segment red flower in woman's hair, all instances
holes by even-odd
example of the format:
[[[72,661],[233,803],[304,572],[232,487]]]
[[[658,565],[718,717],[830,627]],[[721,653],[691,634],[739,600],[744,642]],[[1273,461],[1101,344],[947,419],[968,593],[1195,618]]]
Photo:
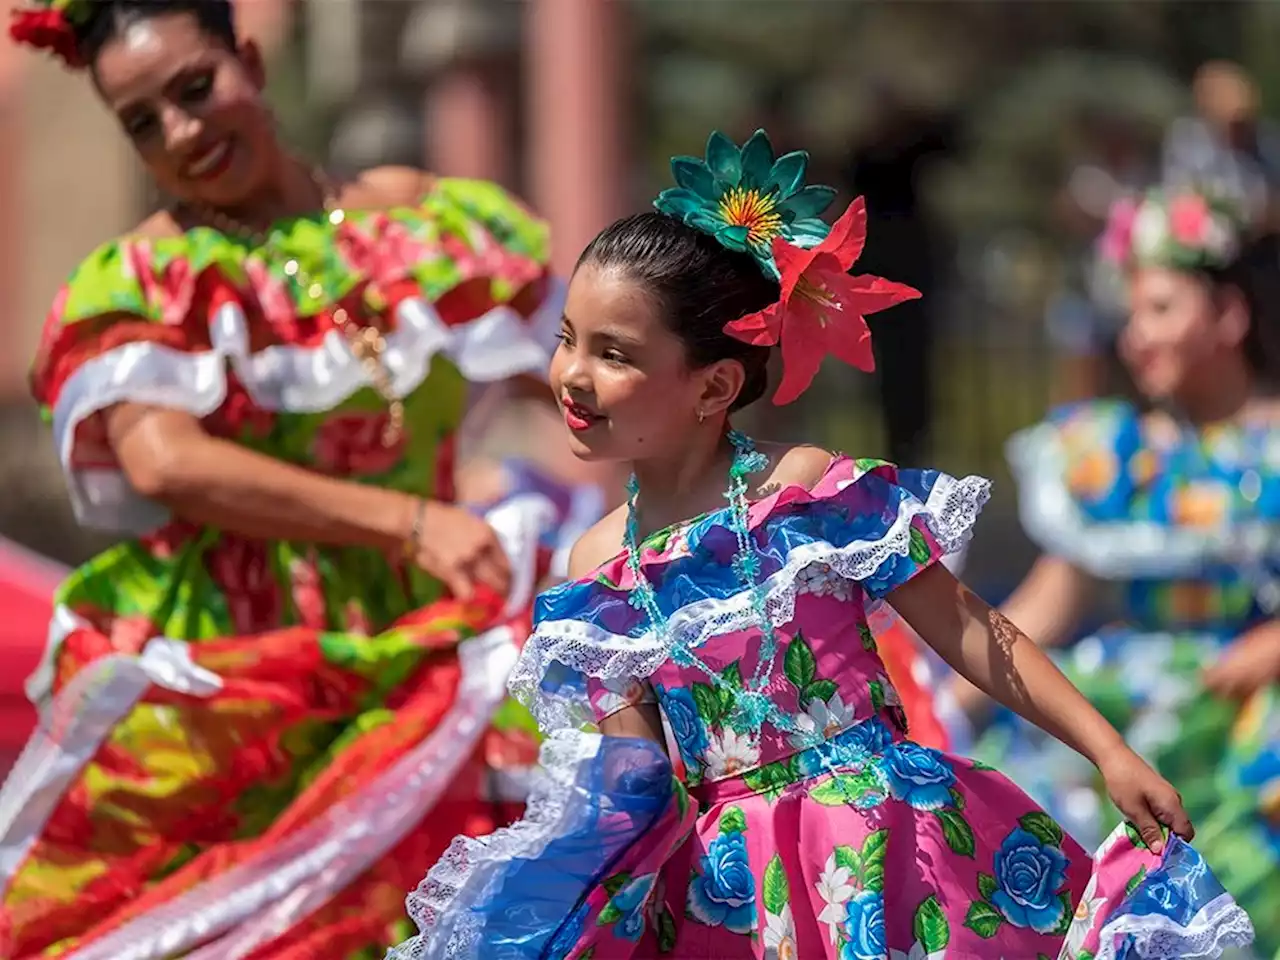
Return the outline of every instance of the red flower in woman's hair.
[[[922,295],[914,288],[873,276],[850,276],[848,272],[864,248],[866,236],[866,210],[862,197],[854,201],[819,245],[803,250],[780,238],[773,240],[773,254],[781,276],[781,299],[763,310],[727,324],[724,331],[739,340],[756,345],[781,345],[784,373],[773,401],[777,406],[791,402],[807,389],[828,352],[865,372],[874,369],[869,330],[864,316]]]
[[[9,31],[11,37],[15,42],[36,48],[49,50],[69,67],[75,69],[83,68],[85,64],[79,52],[74,30],[62,12],[53,8],[33,9],[14,10]]]

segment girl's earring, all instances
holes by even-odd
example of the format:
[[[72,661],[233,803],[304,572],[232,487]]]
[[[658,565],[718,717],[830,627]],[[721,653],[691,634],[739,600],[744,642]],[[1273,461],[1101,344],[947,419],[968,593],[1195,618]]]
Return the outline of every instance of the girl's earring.
[[[703,424],[705,420],[705,412],[699,410],[697,414],[697,419],[699,424]]]

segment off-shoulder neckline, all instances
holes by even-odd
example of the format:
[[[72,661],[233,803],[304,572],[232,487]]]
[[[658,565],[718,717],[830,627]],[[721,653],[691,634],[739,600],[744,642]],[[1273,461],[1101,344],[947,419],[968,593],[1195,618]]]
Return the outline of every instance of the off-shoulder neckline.
[[[797,482],[784,484],[767,495],[748,502],[748,530],[754,530],[786,498],[785,502],[814,502],[828,498],[844,487],[839,487],[827,492],[819,492],[839,466],[856,463],[855,458],[839,452],[832,454],[830,461],[820,477],[810,485]],[[727,514],[731,508],[727,505],[664,526],[647,535],[640,544],[642,565],[661,561],[668,548],[658,551],[646,549],[646,545],[664,536],[668,545],[677,532],[689,529]],[[564,581],[552,588],[556,590],[593,584],[608,569],[625,560],[628,552],[625,546],[582,576]],[[886,461],[874,460],[877,465],[890,466]]]

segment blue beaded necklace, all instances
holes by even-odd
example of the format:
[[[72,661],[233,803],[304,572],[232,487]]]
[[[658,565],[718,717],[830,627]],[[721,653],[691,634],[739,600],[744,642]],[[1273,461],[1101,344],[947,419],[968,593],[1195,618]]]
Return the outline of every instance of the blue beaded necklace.
[[[744,589],[750,592],[752,608],[762,639],[757,668],[741,689],[734,687],[700,659],[686,640],[673,639],[669,644],[673,661],[681,666],[694,667],[707,676],[715,687],[729,695],[736,707],[730,723],[738,733],[758,733],[766,721],[787,733],[797,729],[791,718],[779,710],[764,691],[773,671],[778,653],[778,637],[765,607],[766,591],[759,578],[760,560],[752,545],[748,528],[747,477],[768,466],[767,457],[756,449],[754,441],[736,430],[729,430],[728,438],[734,450],[725,497],[729,507],[731,528],[736,537],[738,547],[731,565]],[[628,600],[633,606],[644,611],[657,632],[666,633],[666,621],[658,605],[655,592],[642,571],[637,502],[640,484],[633,472],[628,481],[628,512],[626,530],[627,560],[635,585]]]
[[[626,534],[627,562],[635,583],[628,599],[631,606],[644,611],[657,634],[665,636],[672,661],[681,666],[694,668],[707,677],[716,690],[727,693],[735,706],[728,724],[738,733],[758,737],[766,722],[785,734],[798,735],[798,725],[763,692],[773,673],[779,651],[778,637],[766,608],[766,590],[760,579],[760,560],[752,545],[748,525],[747,477],[767,467],[768,461],[748,436],[731,429],[727,435],[735,453],[729,472],[729,483],[724,495],[729,507],[730,524],[738,543],[732,566],[749,597],[762,639],[757,667],[741,689],[731,684],[699,657],[688,640],[671,636],[654,591],[642,570],[637,503],[640,486],[634,473],[629,477]],[[843,746],[838,760],[832,743],[816,730],[811,742],[804,745],[814,751],[820,765],[852,806],[862,806],[862,801],[849,790],[841,773],[852,764],[866,764],[871,758],[862,747]],[[873,763],[869,767],[884,791],[888,789],[883,772]]]

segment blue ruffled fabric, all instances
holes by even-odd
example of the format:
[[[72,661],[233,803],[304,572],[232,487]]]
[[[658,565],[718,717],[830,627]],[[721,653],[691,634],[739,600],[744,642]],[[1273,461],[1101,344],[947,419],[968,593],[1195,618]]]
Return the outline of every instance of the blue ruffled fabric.
[[[1216,905],[1222,905],[1224,914],[1228,909],[1226,892],[1197,851],[1174,835],[1170,836],[1160,867],[1150,872],[1125,898],[1121,907],[1108,918],[1104,931],[1119,931],[1110,935],[1117,960],[1129,960],[1165,956],[1218,956],[1225,948],[1246,946],[1253,940],[1242,913],[1235,912],[1234,922],[1223,921],[1221,916],[1210,918]],[[1204,942],[1195,942],[1201,930]],[[1176,946],[1178,953],[1168,953]]]
[[[784,568],[795,549],[818,542],[842,549],[864,542],[869,546],[886,538],[902,513],[922,508],[939,483],[958,484],[953,476],[934,470],[901,470],[884,465],[863,473],[832,496],[816,498],[805,495],[752,511],[752,537],[760,563],[759,579],[766,580]],[[727,508],[709,513],[686,527],[669,529],[645,542],[644,570],[655,590],[660,609],[667,615],[692,603],[709,599],[724,600],[743,592],[740,578],[731,565],[738,546]],[[629,590],[602,572],[595,577],[561,584],[542,594],[536,603],[536,623],[576,619],[616,635],[638,637],[650,629],[647,615],[629,602]],[[891,554],[860,582],[873,598],[881,598],[912,577],[921,565],[905,555]],[[922,511],[917,522],[928,526],[935,519]],[[668,557],[676,537],[683,542],[678,554]],[[946,551],[932,550],[930,562]]]
[[[430,889],[435,867],[418,893],[433,913],[421,936],[392,950],[387,956],[394,959],[441,956],[448,945],[451,956],[473,957],[477,960],[527,960],[559,956],[556,944],[575,942],[580,931],[573,926],[585,913],[585,897],[607,874],[610,866],[661,817],[675,798],[672,768],[661,746],[644,739],[599,737],[599,751],[578,766],[567,788],[531,798],[527,820],[540,815],[534,806],[551,802],[562,813],[554,823],[524,823],[472,842],[510,855],[484,863],[469,871],[463,892],[453,894],[446,903]],[[424,911],[415,907],[411,896],[410,911],[421,922]]]

